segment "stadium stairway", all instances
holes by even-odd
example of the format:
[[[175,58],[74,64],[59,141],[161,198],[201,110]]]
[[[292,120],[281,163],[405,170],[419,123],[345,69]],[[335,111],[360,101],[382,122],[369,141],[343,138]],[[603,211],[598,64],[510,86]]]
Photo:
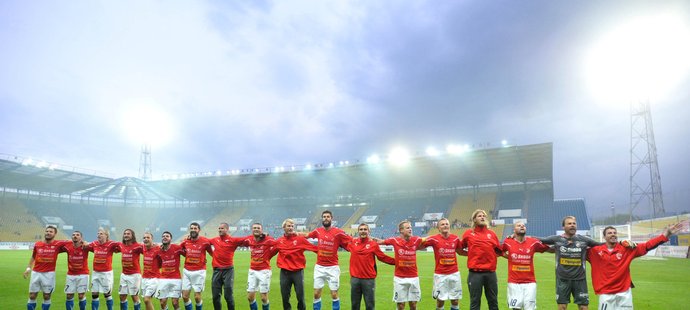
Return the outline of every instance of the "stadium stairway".
[[[345,224],[340,227],[342,229],[347,233],[351,235],[357,230],[350,227],[355,224],[359,224],[358,222],[362,215],[368,210],[368,206],[362,206],[357,208],[350,218],[345,222]]]

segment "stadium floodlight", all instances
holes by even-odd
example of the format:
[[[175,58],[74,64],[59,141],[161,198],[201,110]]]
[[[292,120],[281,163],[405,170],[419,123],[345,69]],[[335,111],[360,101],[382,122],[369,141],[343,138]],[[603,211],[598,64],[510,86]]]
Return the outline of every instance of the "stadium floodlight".
[[[23,166],[31,165],[33,162],[34,161],[30,158],[23,160],[22,163]]]
[[[48,164],[44,161],[42,161],[36,164],[37,169],[38,168],[43,168],[48,166]]]
[[[459,155],[465,152],[466,149],[467,148],[459,145],[451,144],[446,147],[447,154],[448,153],[454,155]]]
[[[426,153],[428,156],[435,157],[440,155],[440,151],[438,150],[434,147],[427,147],[426,149]]]
[[[221,176],[222,175],[222,171],[221,170],[217,170],[215,173],[216,176]]]
[[[307,170],[312,170],[313,167],[312,164],[308,163],[309,164],[306,164],[304,169]]]
[[[410,159],[410,155],[409,155],[408,151],[400,147],[399,147],[392,150],[389,155],[388,158],[391,163],[398,165],[402,165],[408,163]]]
[[[370,164],[376,164],[380,162],[381,160],[379,156],[380,155],[375,154],[370,156],[369,156],[366,161]]]
[[[643,99],[658,99],[670,91],[690,70],[690,28],[689,21],[675,12],[661,12],[653,15],[649,14],[632,19],[614,28],[603,36],[589,51],[585,63],[585,77],[594,95],[608,104],[626,104]]]
[[[501,141],[501,145],[504,147],[510,146],[508,145],[508,141],[504,139],[504,140]]]
[[[328,164],[328,168],[333,168],[334,166],[334,162],[333,164],[332,162]]]

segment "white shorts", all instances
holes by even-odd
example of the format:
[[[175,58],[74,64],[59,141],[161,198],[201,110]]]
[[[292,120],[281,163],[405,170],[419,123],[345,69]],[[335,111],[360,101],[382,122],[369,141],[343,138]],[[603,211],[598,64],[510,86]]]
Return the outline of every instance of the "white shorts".
[[[67,294],[84,293],[88,291],[89,277],[88,273],[83,275],[66,275],[66,279],[64,292]]]
[[[599,301],[597,309],[606,309],[610,310],[615,309],[633,309],[633,301],[631,288],[626,291],[621,293],[611,294],[602,294],[598,296]]]
[[[330,291],[336,291],[339,289],[340,279],[340,269],[338,265],[334,266],[327,266],[315,265],[314,272],[314,289],[322,289],[327,281]]]
[[[141,285],[141,281],[142,275],[137,273],[138,274],[125,275],[127,274],[121,274],[120,279],[119,289],[118,291],[120,295],[138,295],[140,291]]]
[[[434,274],[433,278],[434,280],[432,297],[435,299],[440,300],[457,300],[462,299],[462,285],[460,273],[456,272],[451,274]]]
[[[419,277],[409,278],[394,277],[394,281],[393,285],[394,291],[393,301],[398,303],[411,302],[409,301],[415,302],[421,300],[421,293],[419,281]]]
[[[158,283],[159,283],[157,278],[143,278],[141,284],[141,290],[142,296],[147,297],[151,297],[155,296],[158,287]]]
[[[526,310],[531,310],[536,309],[537,286],[536,283],[508,283],[507,288],[507,300],[509,308],[518,308]]]
[[[261,293],[268,293],[270,289],[271,280],[272,272],[270,269],[264,270],[255,270],[249,269],[248,276],[247,292],[256,292],[257,290]]]
[[[102,272],[92,271],[91,288],[92,293],[99,293],[110,294],[112,290],[113,284],[113,271]]]
[[[182,283],[181,279],[158,279],[158,286],[156,294],[156,298],[160,299],[169,298],[181,298],[181,291]]]
[[[182,285],[182,290],[188,291],[193,289],[196,292],[203,292],[205,286],[206,270],[190,271],[183,268]]]
[[[30,279],[29,292],[32,293],[42,292],[48,294],[52,293],[55,287],[55,271],[47,272],[40,272],[32,271]]]

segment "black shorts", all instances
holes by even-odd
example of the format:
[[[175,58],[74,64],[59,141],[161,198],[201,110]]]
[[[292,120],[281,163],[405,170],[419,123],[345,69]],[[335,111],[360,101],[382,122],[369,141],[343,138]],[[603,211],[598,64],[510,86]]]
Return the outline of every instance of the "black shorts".
[[[556,277],[556,298],[558,304],[566,304],[570,303],[570,296],[573,295],[573,303],[580,305],[588,305],[589,301],[588,288],[586,279],[578,280],[566,280]]]

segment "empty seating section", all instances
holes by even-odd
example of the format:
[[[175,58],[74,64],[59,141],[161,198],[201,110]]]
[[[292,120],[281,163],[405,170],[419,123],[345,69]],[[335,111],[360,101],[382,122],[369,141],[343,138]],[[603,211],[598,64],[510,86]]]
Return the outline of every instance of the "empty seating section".
[[[243,217],[241,216],[246,212],[247,208],[240,206],[227,206],[225,207],[219,207],[219,210],[217,214],[207,222],[203,225],[203,230],[207,232],[210,231],[217,231],[217,229],[221,223],[227,223],[231,226]],[[232,235],[236,234],[231,232]]]
[[[524,205],[525,197],[525,191],[520,191],[518,192],[502,192],[499,196],[497,200],[496,206],[496,210],[505,210],[518,209],[522,210]]]
[[[298,223],[299,230],[310,230],[320,225],[321,212],[326,209],[313,201],[289,200],[261,201],[229,206],[188,204],[176,207],[125,207],[94,204],[68,203],[53,201],[13,199],[5,198],[0,201],[0,241],[33,241],[42,239],[45,217],[59,217],[63,226],[72,226],[71,230],[60,229],[60,238],[67,238],[73,230],[81,230],[87,241],[95,240],[98,227],[104,226],[111,230],[111,239],[120,240],[123,228],[134,228],[140,241],[143,231],[151,231],[158,242],[163,231],[172,231],[175,241],[185,236],[190,223],[197,220],[202,226],[202,235],[212,237],[217,235],[217,226],[224,221],[237,228],[240,220],[263,223],[265,232],[278,237],[283,233],[281,225],[285,218],[304,219],[305,223]],[[398,222],[409,219],[413,226],[413,235],[436,234],[435,227],[415,227],[415,222],[424,222],[424,213],[439,213],[450,220],[453,233],[460,235],[471,226],[471,214],[476,208],[488,211],[489,219],[500,210],[522,209],[522,217],[505,218],[505,223],[492,228],[501,239],[512,233],[513,219],[527,218],[528,235],[539,236],[552,235],[562,229],[561,220],[566,215],[577,216],[579,230],[590,230],[590,223],[584,199],[566,199],[554,200],[552,189],[529,191],[509,191],[501,192],[482,189],[479,193],[465,192],[456,195],[403,198],[375,198],[362,205],[326,207],[333,213],[336,224],[350,234],[357,232],[349,226],[359,223],[361,216],[372,216],[376,218],[371,234],[379,239],[398,235]],[[643,222],[633,226],[633,233],[657,234],[666,225],[679,220],[675,217],[650,222]],[[246,224],[232,235],[243,236],[250,234]]]
[[[686,221],[690,220],[690,214],[684,214],[686,215],[675,216],[663,218],[659,218],[652,220],[647,220],[635,222],[631,227],[631,231],[633,236],[637,239],[644,240],[654,236],[662,233],[665,228],[669,225],[677,223],[682,221]]]
[[[63,220],[65,225],[73,226],[73,230],[80,230],[85,240],[90,241],[95,240],[99,226],[98,219],[109,218],[110,214],[103,211],[109,209],[99,206],[95,206],[72,203],[65,203],[45,201],[35,200],[26,200],[24,202],[30,212],[38,218],[45,216],[59,217]],[[71,236],[71,231],[64,231],[65,234]],[[98,218],[99,210],[102,215]]]
[[[475,210],[480,209],[487,211],[490,218],[491,218],[491,214],[495,207],[496,201],[496,194],[492,192],[486,193],[482,192],[477,194],[475,200],[475,195],[472,193],[461,194],[455,201],[448,217],[451,223],[456,223],[454,230],[454,234],[465,230],[459,228],[466,228],[471,227],[472,222],[471,217],[472,214]]]
[[[290,218],[294,219],[299,218],[306,218],[308,222],[314,215],[315,207],[307,206],[300,204],[259,204],[249,207],[241,219],[252,219],[252,222],[257,222],[262,223],[264,231],[275,237],[283,235],[282,223],[285,219]],[[249,234],[248,230],[244,232],[238,231],[235,235],[241,236]]]
[[[549,204],[546,200],[539,200],[535,201],[530,205],[530,209],[528,213],[528,234],[538,236],[546,236],[555,234],[558,230],[562,230],[562,221],[565,216],[571,215],[576,217],[578,225],[578,230],[582,231],[586,230],[590,230],[591,226],[589,217],[586,211],[584,199],[564,199],[560,200],[555,200]]]
[[[2,199],[0,202],[0,242],[15,241],[38,241],[43,239],[44,233],[44,228],[45,224],[36,215],[29,211],[23,202],[15,199]],[[65,233],[58,229],[57,239],[66,239]]]
[[[121,240],[121,233],[128,228],[134,230],[137,238],[138,243],[142,241],[143,233],[147,231],[153,232],[157,226],[155,222],[155,215],[160,209],[136,207],[114,207],[109,209],[111,224],[111,228],[115,228],[116,236],[111,235],[111,239],[117,240]],[[154,241],[159,237],[154,234]]]
[[[349,228],[353,225],[358,224],[360,225],[359,220],[363,214],[364,215],[368,210],[368,206],[361,206],[357,208],[356,209],[347,221],[342,225],[340,225],[343,230],[352,235],[356,232],[356,229]]]
[[[353,206],[346,206],[344,207],[337,207],[329,208],[327,209],[333,213],[333,218],[335,222],[335,226],[339,227],[349,232],[350,231],[349,227],[344,226],[350,219],[358,208]],[[322,226],[321,221],[321,213],[324,209],[317,212],[319,219],[318,224],[311,229]]]

